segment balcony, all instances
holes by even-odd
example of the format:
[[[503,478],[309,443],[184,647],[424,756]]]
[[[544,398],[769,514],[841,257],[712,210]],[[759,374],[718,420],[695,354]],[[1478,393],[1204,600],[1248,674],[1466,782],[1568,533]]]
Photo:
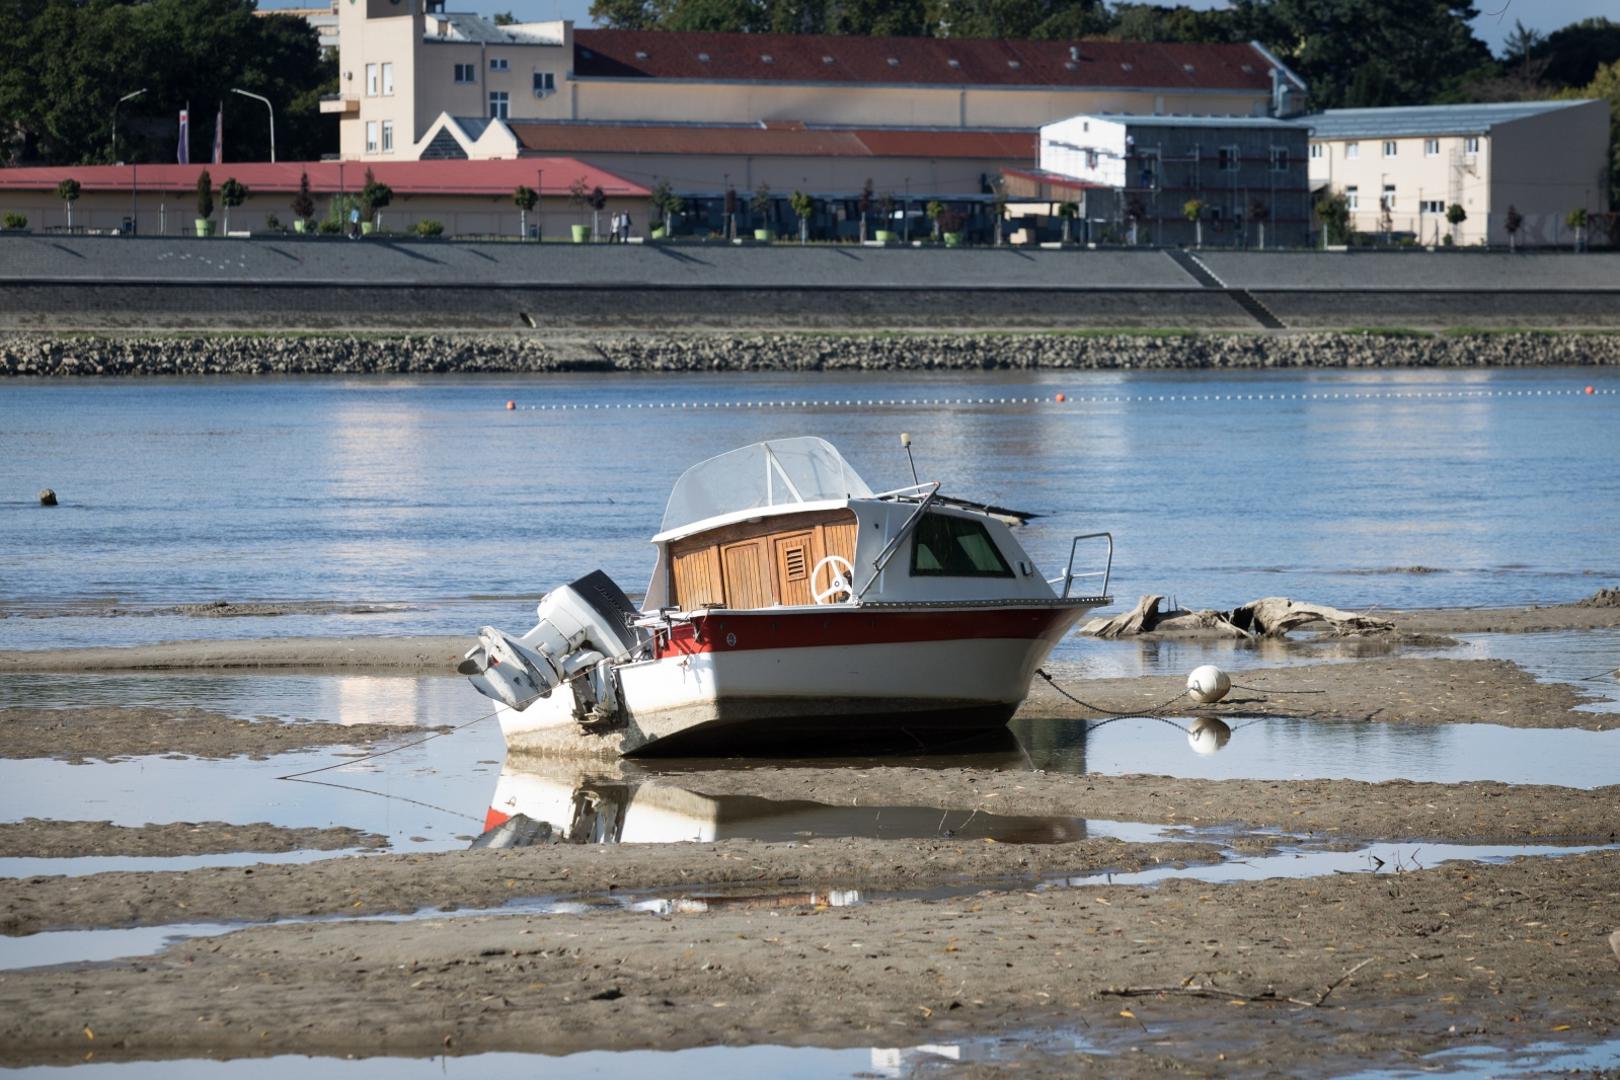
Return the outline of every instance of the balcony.
[[[338,114],[344,116],[355,116],[359,114],[360,103],[358,98],[346,98],[340,94],[322,95],[320,102],[320,113],[325,114]]]

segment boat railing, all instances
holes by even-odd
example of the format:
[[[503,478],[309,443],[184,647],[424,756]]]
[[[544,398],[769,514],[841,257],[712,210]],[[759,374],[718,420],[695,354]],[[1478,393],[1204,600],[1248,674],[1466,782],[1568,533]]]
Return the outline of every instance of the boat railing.
[[[941,487],[938,481],[916,484],[879,493],[873,496],[873,500],[884,501],[902,501],[926,496],[930,497]]]
[[[1064,584],[1060,596],[1069,599],[1074,580],[1102,578],[1102,588],[1094,595],[1107,596],[1114,550],[1114,542],[1110,531],[1076,535],[1071,542],[1071,548],[1065,573],[1059,577],[1047,580],[1049,585]],[[1074,568],[1077,551],[1081,542],[1099,539],[1106,540],[1107,550],[1105,565],[1102,570],[1077,573]]]

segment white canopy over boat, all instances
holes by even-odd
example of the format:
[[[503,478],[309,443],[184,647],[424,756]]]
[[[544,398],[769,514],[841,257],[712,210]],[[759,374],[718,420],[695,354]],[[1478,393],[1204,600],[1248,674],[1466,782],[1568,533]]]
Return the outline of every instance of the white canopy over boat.
[[[700,522],[754,510],[873,497],[873,491],[831,443],[817,437],[797,437],[756,443],[708,459],[689,468],[674,484],[656,541],[669,538]]]

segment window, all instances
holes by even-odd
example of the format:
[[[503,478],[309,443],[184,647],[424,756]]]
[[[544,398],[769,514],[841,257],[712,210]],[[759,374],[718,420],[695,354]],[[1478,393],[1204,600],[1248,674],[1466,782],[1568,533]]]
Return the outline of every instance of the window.
[[[542,97],[553,92],[555,88],[554,73],[548,72],[533,72],[533,88],[535,96]]]
[[[915,528],[911,559],[911,575],[916,576],[999,577],[1011,578],[1015,575],[994,545],[984,524],[977,520],[927,512]]]
[[[1380,205],[1382,210],[1393,210],[1396,196],[1396,185],[1392,184],[1383,184]]]
[[[1289,152],[1287,147],[1272,147],[1270,153],[1270,167],[1272,172],[1287,172],[1289,167]]]
[[[1424,156],[1431,157],[1439,156],[1440,151],[1438,138],[1425,139],[1424,146]]]
[[[377,96],[379,91],[379,69],[377,63],[366,64],[366,96],[371,97]]]
[[[1238,147],[1221,147],[1218,152],[1218,170],[1223,171],[1236,171],[1239,167],[1240,158]]]
[[[1355,159],[1359,158],[1359,142],[1352,141],[1345,144],[1345,157],[1348,159]]]
[[[1093,149],[1089,149],[1085,151],[1086,159],[1086,166],[1088,170],[1096,171],[1099,167],[1099,152]]]
[[[494,72],[504,72],[509,70],[509,62],[507,58],[499,57],[492,57],[489,61],[490,70]]]
[[[1321,159],[1323,156],[1323,146],[1319,143],[1311,143],[1309,149],[1309,155],[1311,159]]]
[[[509,94],[504,91],[490,91],[489,96],[489,118],[506,120],[509,115]]]
[[[1382,153],[1384,157],[1389,158],[1396,157],[1398,149],[1397,142],[1393,140],[1385,140],[1382,145]]]
[[[1468,137],[1464,140],[1464,151],[1467,156],[1475,156],[1479,153],[1480,147],[1480,138],[1476,136]]]
[[[1445,205],[1443,200],[1422,200],[1420,203],[1420,212],[1423,213],[1443,214],[1445,210]]]
[[[454,82],[469,84],[476,81],[476,65],[469,63],[456,63],[454,67]]]
[[[1354,185],[1346,186],[1345,192],[1347,209],[1354,211],[1359,210],[1359,192],[1358,187]]]
[[[394,151],[394,125],[392,120],[384,120],[381,124],[381,150],[386,153]]]
[[[377,121],[366,121],[365,133],[366,151],[369,153],[375,153],[378,149],[378,130],[379,126]]]
[[[1139,187],[1149,189],[1156,189],[1158,185],[1160,157],[1158,148],[1138,150],[1138,155],[1141,161],[1138,177],[1139,181]]]

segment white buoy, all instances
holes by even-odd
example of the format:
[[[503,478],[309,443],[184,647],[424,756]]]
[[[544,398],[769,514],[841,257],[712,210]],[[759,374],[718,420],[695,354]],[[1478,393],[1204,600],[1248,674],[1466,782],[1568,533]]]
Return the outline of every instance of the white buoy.
[[[1187,681],[1187,691],[1194,700],[1202,704],[1212,704],[1223,699],[1231,688],[1230,680],[1224,671],[1213,665],[1206,664],[1195,668],[1189,675]]]
[[[1188,741],[1194,752],[1202,756],[1212,755],[1226,746],[1231,736],[1231,728],[1220,720],[1210,717],[1199,717],[1194,720],[1188,730]]]

